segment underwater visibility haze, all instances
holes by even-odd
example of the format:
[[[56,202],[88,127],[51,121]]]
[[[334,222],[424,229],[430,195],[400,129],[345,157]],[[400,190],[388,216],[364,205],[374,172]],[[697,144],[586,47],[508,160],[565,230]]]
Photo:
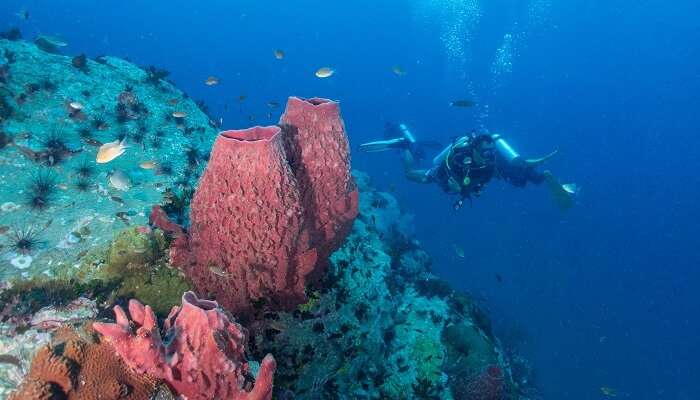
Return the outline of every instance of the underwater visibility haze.
[[[467,0],[141,2],[4,0],[0,5],[0,398],[15,399],[522,399],[699,399],[700,316],[698,128],[700,121],[700,5],[693,1]]]

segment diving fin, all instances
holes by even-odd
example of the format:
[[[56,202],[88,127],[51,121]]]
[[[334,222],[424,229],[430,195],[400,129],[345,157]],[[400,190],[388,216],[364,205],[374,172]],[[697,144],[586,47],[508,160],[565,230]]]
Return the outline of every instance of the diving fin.
[[[403,137],[399,138],[384,140],[370,142],[364,143],[359,146],[360,150],[367,152],[378,152],[385,151],[393,149],[400,149],[407,148],[411,143]]]
[[[561,184],[557,178],[553,176],[549,170],[543,172],[543,174],[553,199],[560,209],[565,210],[571,208],[574,204],[577,195],[580,190],[577,185],[573,183]]]
[[[535,167],[540,165],[544,163],[553,157],[558,153],[558,150],[554,150],[554,151],[542,157],[533,159],[525,159],[525,164],[529,167]]]

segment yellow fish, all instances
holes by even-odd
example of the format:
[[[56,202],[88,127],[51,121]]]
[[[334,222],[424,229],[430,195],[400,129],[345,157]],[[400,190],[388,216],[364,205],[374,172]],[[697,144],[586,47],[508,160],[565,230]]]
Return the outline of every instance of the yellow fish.
[[[113,142],[106,143],[100,146],[96,158],[96,163],[107,163],[115,159],[123,154],[128,146],[125,145],[126,137],[121,142],[117,140]]]
[[[284,51],[280,49],[276,49],[274,52],[275,58],[279,60],[283,59],[285,56],[285,55]]]
[[[218,78],[213,76],[210,76],[206,79],[205,84],[205,85],[210,86],[214,86],[218,84],[219,83],[219,79]]]
[[[335,72],[336,71],[329,67],[322,67],[317,70],[315,74],[317,78],[327,78],[332,76]]]

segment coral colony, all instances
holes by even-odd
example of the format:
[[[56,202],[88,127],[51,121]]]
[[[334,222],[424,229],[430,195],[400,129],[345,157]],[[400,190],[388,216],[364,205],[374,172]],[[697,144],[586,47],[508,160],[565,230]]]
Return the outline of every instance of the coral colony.
[[[0,224],[3,254],[20,274],[0,290],[0,309],[2,360],[0,364],[0,397],[12,399],[240,399],[429,399],[526,400],[516,369],[493,334],[487,317],[469,296],[455,291],[429,272],[430,258],[412,237],[410,217],[402,213],[394,197],[376,189],[365,174],[351,170],[349,143],[338,102],[325,99],[290,97],[278,124],[214,133],[204,105],[195,103],[165,79],[169,72],[155,67],[140,69],[127,61],[105,56],[92,60],[83,55],[68,57],[57,54],[66,44],[43,37],[36,45],[20,40],[16,32],[0,34],[0,48],[9,62],[0,66],[0,156],[12,161],[0,164],[0,176],[14,163],[24,167],[11,178],[23,187],[2,205],[2,218],[14,217],[14,226]],[[16,65],[41,71],[51,65],[52,76],[37,74],[30,83],[12,74]],[[34,268],[48,263],[50,255],[61,269],[42,273]]]

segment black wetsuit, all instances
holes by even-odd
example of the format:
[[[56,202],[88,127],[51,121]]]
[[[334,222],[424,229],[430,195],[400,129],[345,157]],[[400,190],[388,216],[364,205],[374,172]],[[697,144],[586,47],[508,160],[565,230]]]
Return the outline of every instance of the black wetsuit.
[[[459,194],[462,199],[469,199],[473,196],[479,196],[484,187],[495,177],[502,179],[518,187],[524,187],[528,182],[539,184],[543,182],[544,176],[531,167],[519,162],[509,162],[499,155],[493,145],[493,140],[487,135],[480,135],[461,142],[454,143],[448,154],[439,164],[434,166],[429,172],[430,179],[436,183],[447,193]],[[480,159],[477,163],[473,158],[476,148]]]

